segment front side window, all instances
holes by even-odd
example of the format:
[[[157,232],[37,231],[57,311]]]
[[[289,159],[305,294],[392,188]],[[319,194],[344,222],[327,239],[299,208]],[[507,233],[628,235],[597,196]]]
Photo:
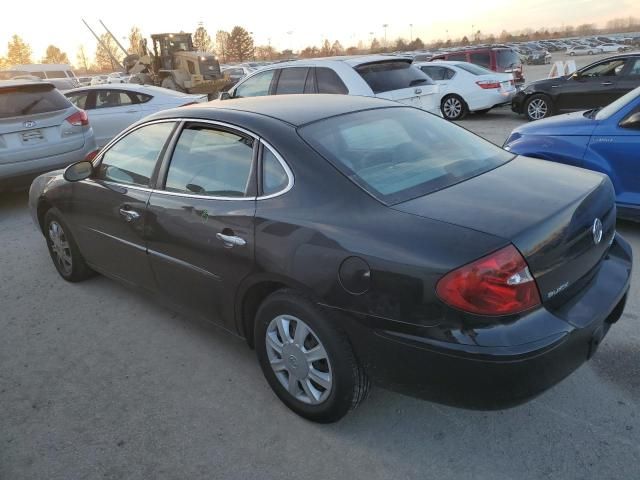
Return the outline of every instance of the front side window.
[[[615,60],[606,61],[593,66],[587,68],[581,71],[581,77],[604,77],[617,76],[621,74],[627,60],[628,59],[613,59]]]
[[[236,87],[234,94],[234,98],[264,96],[269,94],[270,87],[275,71],[276,70],[267,70],[250,77]]]
[[[145,126],[135,130],[121,139],[105,152],[95,174],[94,179],[105,180],[123,184],[147,187],[159,157],[174,126],[174,122],[164,122]]]
[[[306,67],[293,67],[291,68],[286,68],[281,70],[276,90],[276,95],[287,94],[300,94],[304,93],[305,82],[309,69]]]
[[[169,168],[165,185],[165,189],[169,191],[219,197],[244,197],[248,195],[252,183],[251,176],[253,161],[253,139],[223,130],[213,129],[207,126],[192,125],[183,130],[174,150]]]
[[[455,125],[418,109],[403,107],[391,107],[361,112],[356,112],[322,120],[299,129],[300,134],[316,150],[355,183],[385,204],[394,204],[406,201],[455,184],[495,168],[512,159],[513,155]]]
[[[375,94],[427,84],[433,84],[430,78],[418,68],[405,61],[383,61],[383,62],[361,65],[355,68],[356,70],[366,82]]]
[[[640,57],[631,60],[633,63],[630,68],[628,74],[629,75],[636,76],[640,76]]]

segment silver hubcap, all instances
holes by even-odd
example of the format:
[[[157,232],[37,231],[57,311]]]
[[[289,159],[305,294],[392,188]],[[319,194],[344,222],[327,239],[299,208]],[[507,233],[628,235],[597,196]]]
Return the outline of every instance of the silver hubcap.
[[[456,98],[449,98],[444,101],[443,107],[444,113],[447,118],[457,118],[461,114],[462,110],[462,103]]]
[[[266,334],[266,348],[269,361],[277,379],[288,392],[298,400],[308,404],[319,404],[326,400],[332,390],[332,374],[331,365],[325,349],[318,337],[309,326],[296,317],[288,315],[280,315],[269,323]]]
[[[530,102],[528,106],[528,113],[529,117],[536,120],[544,118],[546,116],[548,109],[547,103],[541,99],[535,99]]]
[[[69,244],[66,238],[65,232],[57,222],[54,221],[50,223],[48,234],[50,241],[51,250],[54,255],[54,259],[62,271],[66,274],[70,274],[72,269],[72,258]]]

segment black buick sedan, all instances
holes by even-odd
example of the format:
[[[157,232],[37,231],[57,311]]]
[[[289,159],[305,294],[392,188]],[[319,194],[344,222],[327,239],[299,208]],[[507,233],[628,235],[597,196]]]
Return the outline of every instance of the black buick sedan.
[[[380,99],[324,95],[307,95],[242,99],[165,111],[127,128],[94,158],[34,180],[29,200],[35,222],[43,233],[55,266],[63,278],[74,283],[98,272],[150,293],[175,308],[203,316],[245,339],[255,350],[266,379],[279,398],[296,413],[318,422],[336,421],[364,399],[372,382],[440,401],[471,407],[496,408],[517,404],[555,384],[592,356],[611,325],[622,316],[633,259],[629,245],[615,231],[614,191],[606,175],[512,155],[457,126],[417,109]]]

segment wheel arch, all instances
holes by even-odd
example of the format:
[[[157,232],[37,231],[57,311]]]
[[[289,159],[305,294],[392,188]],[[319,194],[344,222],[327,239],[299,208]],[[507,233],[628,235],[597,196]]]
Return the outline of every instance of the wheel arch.
[[[37,208],[36,213],[37,211],[37,218],[40,229],[43,234],[45,234],[44,227],[44,218],[47,211],[53,208],[53,204],[45,197],[41,197],[38,201]]]
[[[289,277],[280,275],[258,274],[245,279],[241,285],[236,296],[235,310],[236,327],[241,336],[243,336],[250,348],[254,348],[253,336],[255,316],[259,307],[266,298],[276,291],[283,289],[292,289],[305,294],[315,301],[320,301],[311,288]]]

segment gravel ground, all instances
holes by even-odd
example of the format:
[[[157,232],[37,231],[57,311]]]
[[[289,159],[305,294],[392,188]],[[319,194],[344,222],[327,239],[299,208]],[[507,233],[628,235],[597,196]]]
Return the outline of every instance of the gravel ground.
[[[73,286],[60,280],[49,259],[42,236],[34,229],[28,214],[26,193],[0,194],[0,308],[0,479],[241,479],[412,478],[518,480],[539,479],[634,479],[640,477],[640,301],[637,269],[625,314],[608,335],[595,358],[553,389],[521,407],[495,412],[467,411],[426,402],[376,388],[360,408],[337,424],[321,426],[307,422],[289,412],[271,392],[260,371],[253,352],[238,339],[213,326],[174,313],[102,276]],[[507,109],[498,109],[481,118],[471,116],[460,124],[500,144],[521,121]],[[639,251],[640,230],[636,224],[621,223],[618,229]],[[527,68],[527,76],[544,76],[550,66]]]

